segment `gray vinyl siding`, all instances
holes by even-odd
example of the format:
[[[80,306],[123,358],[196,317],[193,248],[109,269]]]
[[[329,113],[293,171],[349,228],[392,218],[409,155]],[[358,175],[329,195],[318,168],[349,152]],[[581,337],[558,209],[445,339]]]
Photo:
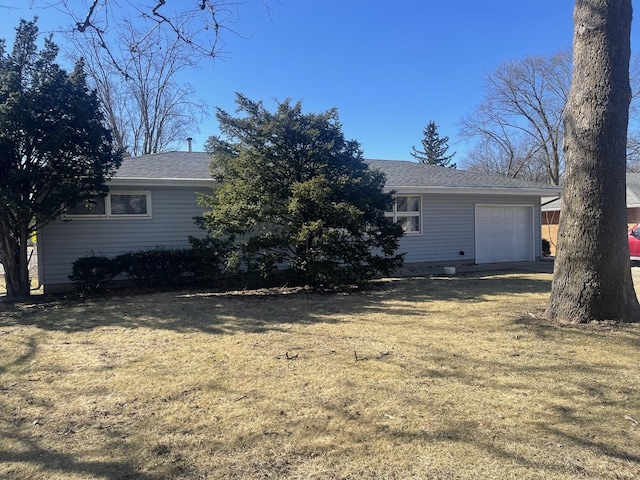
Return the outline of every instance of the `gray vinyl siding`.
[[[189,235],[201,236],[205,233],[195,225],[193,218],[204,211],[197,205],[195,187],[111,188],[111,193],[122,191],[149,191],[151,195],[152,218],[108,218],[59,220],[46,226],[38,235],[40,279],[45,286],[45,291],[55,291],[62,285],[68,285],[72,262],[76,259],[93,253],[112,257],[121,253],[159,246],[174,247],[188,246]],[[532,205],[535,258],[541,255],[540,199],[536,196],[434,194],[422,194],[422,230],[420,234],[405,235],[400,241],[400,252],[405,252],[405,263],[436,262],[475,262],[475,204],[512,205]],[[204,194],[208,189],[200,189]]]
[[[113,257],[121,253],[159,246],[172,247],[181,247],[189,245],[188,239],[190,235],[203,236],[204,232],[195,225],[193,217],[201,215],[204,209],[197,205],[197,195],[193,187],[157,187],[125,188],[111,187],[109,192],[130,191],[151,192],[151,218],[76,218],[66,221],[59,219],[44,227],[38,235],[40,282],[54,291],[56,285],[68,284],[72,263],[78,258],[93,254]],[[206,189],[201,189],[202,193],[207,193]]]
[[[422,234],[407,234],[400,241],[399,252],[405,253],[405,263],[436,262],[449,262],[462,261],[466,263],[475,263],[475,204],[510,205],[508,204],[533,205],[533,224],[535,257],[539,257],[541,253],[540,226],[540,202],[539,197],[522,196],[486,195],[444,195],[422,194]],[[459,254],[464,251],[464,255]]]

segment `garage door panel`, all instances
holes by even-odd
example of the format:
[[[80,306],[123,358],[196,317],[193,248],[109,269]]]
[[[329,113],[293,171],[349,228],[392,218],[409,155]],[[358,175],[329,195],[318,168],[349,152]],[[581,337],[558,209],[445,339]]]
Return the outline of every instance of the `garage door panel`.
[[[503,206],[493,205],[491,206],[476,206],[476,263],[493,263],[532,260],[532,244],[533,240],[532,223],[533,208],[528,206]]]

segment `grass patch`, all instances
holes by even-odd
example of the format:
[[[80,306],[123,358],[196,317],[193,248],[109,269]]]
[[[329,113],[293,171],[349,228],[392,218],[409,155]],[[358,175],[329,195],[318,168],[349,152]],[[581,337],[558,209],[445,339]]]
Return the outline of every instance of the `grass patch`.
[[[475,479],[480,478],[628,479],[640,477],[640,329],[636,326],[558,327],[539,320],[550,290],[551,274],[503,274],[482,276],[387,280],[366,291],[323,295],[294,291],[217,294],[186,292],[123,296],[92,300],[0,305],[0,478],[65,479],[206,479],[214,478],[368,479],[391,478]]]

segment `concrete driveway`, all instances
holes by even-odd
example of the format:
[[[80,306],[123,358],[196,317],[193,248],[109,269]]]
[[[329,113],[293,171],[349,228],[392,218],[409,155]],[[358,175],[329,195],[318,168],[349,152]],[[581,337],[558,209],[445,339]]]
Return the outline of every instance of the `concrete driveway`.
[[[634,282],[635,283],[640,282],[640,265],[632,265],[631,271]]]
[[[442,263],[406,264],[402,268],[396,275],[404,277],[413,276],[444,275],[445,273],[444,267],[455,266],[457,274],[489,272],[507,271],[514,272],[553,273],[553,258],[545,258],[541,260],[532,262],[519,262],[488,264],[474,265],[476,264],[460,265]],[[632,262],[632,275],[634,282],[640,283],[640,261],[636,262]]]

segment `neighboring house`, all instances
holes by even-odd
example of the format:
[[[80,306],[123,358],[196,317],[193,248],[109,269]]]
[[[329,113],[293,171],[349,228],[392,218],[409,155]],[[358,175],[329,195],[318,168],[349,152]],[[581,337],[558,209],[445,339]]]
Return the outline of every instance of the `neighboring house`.
[[[556,197],[543,200],[541,210],[541,218],[542,238],[549,240],[551,245],[551,253],[555,256],[555,249],[557,241],[558,228],[562,202],[559,198]],[[640,223],[640,173],[627,173],[626,177],[627,181],[626,188],[627,210],[627,225],[630,227]]]
[[[536,260],[541,254],[540,198],[559,195],[559,188],[534,183],[405,161],[368,160],[369,167],[379,169],[386,174],[387,182],[385,189],[396,191],[396,204],[387,216],[402,223],[406,233],[400,243],[400,251],[405,253],[405,263],[431,262],[452,265],[459,263],[488,263]],[[91,210],[77,208],[44,227],[38,234],[39,279],[47,293],[68,289],[72,263],[78,258],[92,254],[114,256],[124,252],[160,246],[175,247],[188,246],[188,236],[201,236],[205,233],[196,226],[193,219],[204,211],[197,203],[198,193],[208,193],[215,184],[209,173],[210,155],[199,152],[169,152],[139,157],[126,158],[112,180],[108,182],[109,195]]]

